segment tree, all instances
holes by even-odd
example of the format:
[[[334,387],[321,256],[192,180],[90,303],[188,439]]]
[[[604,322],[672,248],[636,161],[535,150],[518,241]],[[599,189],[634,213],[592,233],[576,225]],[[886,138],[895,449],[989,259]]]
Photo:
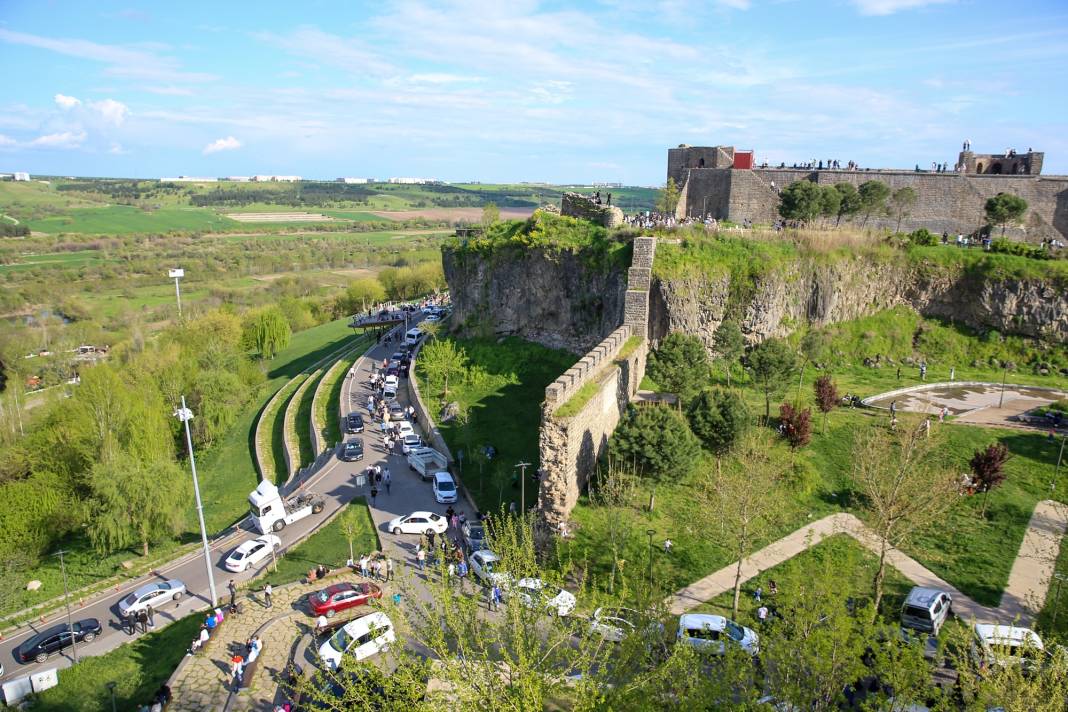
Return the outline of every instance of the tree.
[[[865,216],[864,225],[874,215],[884,214],[886,210],[886,201],[890,194],[890,189],[886,184],[879,181],[870,180],[861,184],[858,189],[859,213]]]
[[[707,355],[702,342],[698,337],[680,332],[671,332],[661,343],[658,349],[649,355],[646,369],[648,376],[665,390],[677,394],[684,400],[692,396],[707,380],[709,369]]]
[[[484,230],[485,229],[500,221],[500,211],[496,203],[490,202],[483,207],[481,219],[481,224]]]
[[[822,375],[814,382],[814,393],[817,406],[820,411],[824,414],[823,421],[823,432],[826,433],[827,419],[828,415],[833,409],[837,407],[839,399],[836,384],[829,375]]]
[[[656,202],[656,210],[661,213],[670,214],[674,214],[680,197],[680,192],[678,187],[673,178],[668,178],[664,188],[661,190]]]
[[[841,208],[842,199],[842,195],[835,186],[829,185],[820,186],[819,205],[819,214],[825,220],[821,221],[826,225],[826,220],[833,217],[837,217]]]
[[[426,374],[429,382],[441,382],[443,390],[442,398],[447,400],[449,379],[463,373],[466,367],[468,360],[465,350],[450,339],[435,339],[420,349],[418,364]]]
[[[269,307],[249,314],[246,318],[243,326],[242,339],[242,345],[248,350],[259,354],[261,359],[268,360],[289,344],[292,333],[289,324],[281,310],[276,307]]]
[[[778,454],[766,431],[754,430],[746,434],[739,444],[736,455],[723,467],[702,472],[697,494],[700,504],[691,509],[694,516],[705,517],[707,524],[718,528],[717,541],[726,546],[736,561],[733,603],[732,607],[733,617],[737,619],[743,567],[756,542],[765,539],[777,522],[782,512],[779,495],[782,480],[788,466]]]
[[[1000,225],[1002,237],[1004,236],[1006,225],[1010,223],[1018,222],[1029,207],[1027,201],[1019,196],[1013,194],[1001,192],[985,201],[984,210],[986,220],[992,227]]]
[[[820,199],[821,193],[819,185],[807,180],[801,180],[790,184],[781,190],[780,197],[779,214],[785,219],[806,222],[810,221],[820,214],[821,204]]]
[[[889,198],[889,210],[891,214],[896,220],[895,232],[899,232],[902,220],[911,214],[911,211],[917,201],[918,196],[915,190],[909,186],[905,186],[893,191]]]
[[[783,388],[788,377],[795,365],[796,358],[794,353],[783,340],[775,338],[769,338],[754,347],[748,355],[748,363],[765,396],[765,423],[770,417],[770,401],[772,394],[777,392]]]
[[[840,194],[839,208],[837,213],[836,228],[840,223],[841,219],[844,217],[850,218],[860,210],[861,204],[860,197],[856,187],[849,183],[841,182],[834,185],[835,190]]]
[[[705,389],[689,402],[686,410],[691,429],[707,449],[718,456],[724,455],[732,448],[748,427],[749,421],[749,414],[743,398],[735,392],[719,389]]]
[[[817,361],[827,342],[827,336],[817,331],[808,331],[802,339],[799,345],[799,351],[801,358],[801,364],[797,400],[800,402],[803,379],[805,369],[808,363]]]
[[[611,458],[634,468],[637,472],[659,478],[667,475],[682,476],[690,470],[699,453],[699,445],[684,418],[675,409],[665,406],[649,406],[635,409],[616,429],[609,441],[609,454]]]
[[[348,542],[350,556],[349,560],[355,560],[354,551],[354,540],[359,537],[365,526],[365,522],[361,521],[364,516],[362,511],[357,507],[346,507],[339,517],[339,527]]]
[[[790,444],[791,448],[796,449],[802,447],[810,442],[811,434],[811,409],[799,409],[788,403],[783,403],[780,407],[780,423],[783,428],[783,435]]]
[[[381,282],[373,277],[363,277],[352,281],[342,296],[337,299],[338,306],[335,312],[338,316],[355,314],[361,312],[366,312],[372,305],[386,300],[386,291]]]
[[[1004,466],[1010,456],[1008,449],[1003,443],[996,442],[974,453],[969,463],[976,486],[976,490],[984,494],[981,516],[985,517],[989,492],[1002,484],[1006,477]]]
[[[103,554],[134,544],[141,544],[143,556],[148,556],[150,542],[174,536],[182,531],[191,493],[190,481],[175,462],[163,460],[143,462],[125,454],[106,462],[101,462],[92,468],[89,478],[90,497],[88,503],[88,534],[95,548]]]
[[[892,548],[902,549],[916,532],[938,521],[957,499],[957,477],[942,461],[943,445],[940,438],[928,435],[921,423],[903,418],[902,423],[894,431],[878,425],[873,425],[856,433],[853,450],[854,476],[864,498],[870,526],[878,537],[878,568],[873,583],[874,606],[878,609],[883,593],[887,552]]]
[[[713,336],[714,348],[724,362],[728,388],[730,386],[731,369],[744,352],[745,342],[739,326],[736,321],[724,320],[716,329]]]

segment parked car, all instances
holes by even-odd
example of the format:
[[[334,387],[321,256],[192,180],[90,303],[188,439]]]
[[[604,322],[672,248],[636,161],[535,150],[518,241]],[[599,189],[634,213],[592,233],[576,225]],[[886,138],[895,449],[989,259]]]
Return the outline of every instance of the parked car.
[[[494,553],[486,548],[475,552],[469,556],[469,564],[474,578],[484,585],[489,586],[499,583],[505,583],[508,579],[508,575],[496,569],[500,558]]]
[[[419,341],[422,336],[422,331],[417,328],[411,328],[405,335],[404,343],[407,345],[415,346]]]
[[[357,662],[387,649],[396,639],[393,625],[387,614],[377,611],[347,623],[319,647],[319,655],[326,667],[332,669],[340,667],[342,657],[346,655],[352,656]]]
[[[470,553],[484,548],[486,543],[486,535],[484,526],[481,522],[466,521],[461,528],[461,533],[463,541]]]
[[[359,413],[353,412],[348,415],[346,419],[346,433],[351,434],[362,433],[365,426],[363,416]]]
[[[937,636],[941,628],[951,611],[952,601],[951,596],[947,593],[938,589],[913,586],[903,604],[901,612],[901,623],[903,627],[925,632],[929,632]]]
[[[422,534],[432,532],[436,534],[442,534],[448,529],[448,523],[445,517],[435,513],[424,511],[417,511],[391,520],[387,525],[387,529],[394,534]]]
[[[420,436],[413,433],[408,434],[403,436],[401,441],[402,445],[402,453],[406,455],[415,449],[422,448],[423,444]]]
[[[639,614],[632,609],[624,608],[612,608],[602,607],[596,609],[590,619],[589,631],[591,635],[597,635],[610,642],[620,642],[635,629],[635,621],[639,618]]]
[[[406,420],[402,420],[396,423],[397,432],[400,437],[404,437],[408,435],[415,434],[414,428],[410,422]]]
[[[372,600],[381,598],[382,592],[378,586],[372,583],[358,583],[342,582],[328,587],[315,593],[309,594],[309,604],[312,614],[316,616],[324,615],[329,618],[334,616],[337,612],[360,606],[369,604]]]
[[[91,642],[101,633],[102,628],[98,620],[94,618],[89,618],[74,622],[72,628],[65,623],[50,627],[38,633],[17,647],[16,656],[19,661],[24,664],[32,662],[44,663],[49,656],[60,652],[69,647],[74,643]]]
[[[1022,665],[1027,669],[1039,664],[1044,657],[1044,645],[1040,637],[1030,629],[1003,625],[983,624],[975,624],[973,628],[974,636],[972,655],[976,663],[983,667],[998,665],[1004,667],[1012,665]]]
[[[387,390],[392,387],[395,391],[399,384],[398,375],[386,375],[384,382],[384,386]]]
[[[271,555],[272,550],[281,547],[281,540],[273,534],[267,534],[244,542],[232,551],[224,562],[224,566],[227,570],[235,572],[242,572]]]
[[[383,389],[383,398],[388,401],[395,400],[397,396],[397,390],[395,386],[388,386]]]
[[[347,441],[343,444],[339,459],[346,462],[359,461],[364,458],[364,446],[361,438],[355,440]]]
[[[405,416],[405,407],[399,403],[394,402],[389,404],[388,408],[391,420],[394,421],[399,420],[403,420]]]
[[[186,590],[184,583],[176,579],[150,583],[140,587],[121,600],[118,606],[120,614],[125,617],[129,612],[136,612],[146,609],[151,606],[157,610],[169,600],[178,601],[185,594]]]
[[[431,313],[426,316],[425,321],[429,323],[439,322],[441,320],[441,316],[436,313]]]
[[[685,614],[680,616],[677,637],[678,642],[693,646],[698,649],[721,655],[725,653],[727,641],[740,646],[748,653],[756,655],[759,649],[759,636],[753,631],[721,616],[708,614]]]
[[[547,583],[537,578],[524,578],[512,585],[505,587],[508,596],[513,595],[527,607],[538,610],[543,610],[549,615],[567,616],[573,611],[576,605],[576,599],[574,595],[567,591]]]
[[[457,502],[457,488],[455,482],[452,477],[448,472],[438,472],[434,474],[433,487],[434,496],[436,501],[441,504],[450,504]],[[404,446],[407,448],[407,441]]]

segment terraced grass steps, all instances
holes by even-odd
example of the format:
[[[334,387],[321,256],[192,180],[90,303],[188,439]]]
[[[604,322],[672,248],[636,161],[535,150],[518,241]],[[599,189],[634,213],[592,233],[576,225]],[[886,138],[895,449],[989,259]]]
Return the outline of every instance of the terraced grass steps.
[[[300,374],[285,383],[272,397],[264,407],[258,419],[255,434],[255,451],[256,467],[261,479],[277,483],[279,470],[285,470],[288,474],[288,467],[284,449],[278,449],[275,445],[283,443],[284,439],[275,437],[281,433],[276,427],[278,420],[284,424],[285,410],[290,398],[302,381],[306,378],[306,374]]]

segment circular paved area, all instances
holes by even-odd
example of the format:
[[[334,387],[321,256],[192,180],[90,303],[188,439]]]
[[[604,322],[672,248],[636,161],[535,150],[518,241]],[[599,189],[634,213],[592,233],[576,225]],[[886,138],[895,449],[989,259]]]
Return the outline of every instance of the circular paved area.
[[[938,383],[911,389],[906,392],[892,391],[866,399],[864,403],[874,408],[888,409],[893,401],[899,411],[935,415],[944,407],[957,421],[996,425],[1024,425],[1015,417],[1060,399],[1068,398],[1068,393],[1058,389],[1010,384],[1004,385],[1004,394],[1001,384],[983,383]]]

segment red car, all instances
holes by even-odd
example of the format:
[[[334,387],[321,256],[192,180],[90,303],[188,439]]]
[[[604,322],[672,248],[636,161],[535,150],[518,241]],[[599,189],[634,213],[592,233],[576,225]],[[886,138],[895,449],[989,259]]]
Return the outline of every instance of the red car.
[[[362,583],[356,584],[345,582],[332,585],[321,591],[308,595],[312,614],[316,616],[323,615],[329,618],[334,616],[337,612],[362,605],[366,605],[373,599],[379,599],[382,595],[381,589],[373,583]]]

